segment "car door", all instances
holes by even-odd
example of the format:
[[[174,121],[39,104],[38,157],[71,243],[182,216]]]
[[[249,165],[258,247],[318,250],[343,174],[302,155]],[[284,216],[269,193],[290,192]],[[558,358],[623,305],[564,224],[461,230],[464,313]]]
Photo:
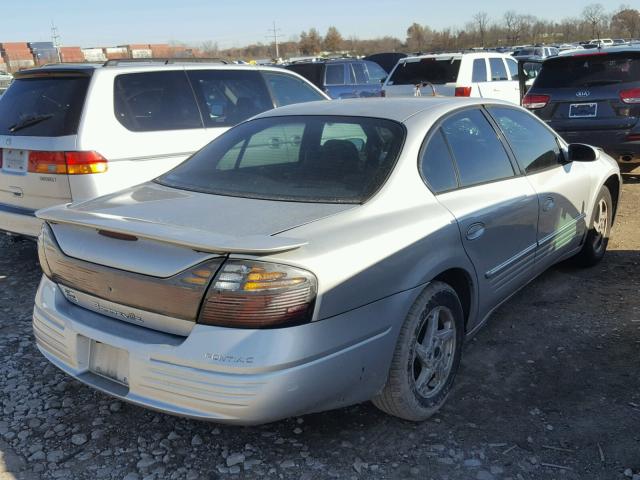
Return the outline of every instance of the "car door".
[[[518,75],[518,65],[517,61],[511,58],[505,58],[504,60],[507,66],[509,77],[510,78],[509,83],[509,101],[510,101],[519,105],[521,104],[521,94],[520,83]]]
[[[489,59],[490,75],[492,90],[491,98],[495,98],[519,104],[520,99],[519,95],[518,82],[512,80],[507,72],[507,67],[502,57],[490,57]]]
[[[436,131],[442,136],[441,140],[434,132],[427,147],[427,162],[434,162],[440,157],[451,157],[457,176],[457,188],[435,192],[440,203],[446,207],[457,220],[463,245],[476,270],[479,293],[479,306],[482,317],[532,278],[535,255],[538,214],[538,202],[536,193],[525,177],[516,174],[515,164],[509,156],[504,144],[482,108],[470,108],[445,118]],[[441,166],[430,169],[440,173],[444,171]],[[429,183],[438,183],[427,173]]]
[[[327,63],[325,71],[325,89],[332,99],[345,98],[353,98],[353,90],[352,85],[349,85],[349,76],[347,73],[346,63]]]
[[[489,111],[501,129],[527,179],[537,193],[539,206],[539,212],[536,261],[536,270],[540,271],[576,252],[580,247],[587,230],[587,219],[588,202],[592,195],[593,185],[590,176],[588,164],[579,162],[569,163],[564,162],[564,155],[559,147],[559,140],[551,130],[533,115],[515,108],[492,106]]]
[[[471,96],[477,96],[491,98],[493,90],[492,91],[493,86],[488,77],[488,67],[486,58],[474,58],[472,65],[472,89]],[[480,95],[474,95],[476,88],[479,94]]]

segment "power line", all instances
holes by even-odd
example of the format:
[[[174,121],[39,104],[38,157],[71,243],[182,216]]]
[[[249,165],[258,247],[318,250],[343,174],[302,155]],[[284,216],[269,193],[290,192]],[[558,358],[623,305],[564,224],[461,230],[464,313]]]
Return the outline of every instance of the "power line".
[[[59,63],[61,63],[60,46],[60,36],[58,32],[58,29],[52,19],[51,24],[51,37],[53,45],[57,52],[58,60]]]
[[[279,37],[281,37],[281,29],[277,28],[276,27],[276,23],[277,22],[273,21],[273,26],[272,28],[268,30],[269,34],[270,34],[268,38],[272,37],[274,42],[275,48],[275,59],[278,60],[280,56],[279,55]]]

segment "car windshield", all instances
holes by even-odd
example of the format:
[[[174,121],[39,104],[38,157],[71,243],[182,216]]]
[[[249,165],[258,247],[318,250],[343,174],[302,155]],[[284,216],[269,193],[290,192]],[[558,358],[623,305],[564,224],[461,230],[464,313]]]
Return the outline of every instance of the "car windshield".
[[[637,82],[640,77],[640,52],[622,52],[609,54],[602,53],[584,54],[552,60],[545,62],[535,82],[535,86],[541,88],[577,88],[616,84],[630,82]]]
[[[176,188],[213,194],[261,199],[325,203],[363,203],[380,188],[392,170],[403,145],[405,130],[401,124],[385,119],[359,117],[325,116],[292,116],[288,117],[271,117],[253,120],[240,125],[219,137],[176,168],[155,180],[159,183]]]
[[[76,134],[89,82],[89,76],[70,76],[57,76],[15,79],[0,101],[0,135],[10,135],[43,136],[52,137]]]
[[[452,83],[456,82],[461,61],[450,57],[436,58],[438,57],[430,57],[414,61],[405,61],[397,65],[390,78],[388,84],[391,85],[415,85],[424,82],[429,82],[435,84],[439,84]]]
[[[524,48],[526,49],[522,49],[518,52],[518,56],[542,56],[543,52],[542,48]]]

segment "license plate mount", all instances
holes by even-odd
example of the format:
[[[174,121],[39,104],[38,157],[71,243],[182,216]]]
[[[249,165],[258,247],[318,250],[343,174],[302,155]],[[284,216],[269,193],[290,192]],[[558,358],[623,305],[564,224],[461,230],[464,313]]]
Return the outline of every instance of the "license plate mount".
[[[2,171],[15,174],[26,174],[28,171],[28,163],[29,153],[27,150],[11,149],[6,148],[2,150]]]
[[[597,116],[597,103],[580,103],[576,104],[570,104],[569,109],[569,118],[592,118]]]
[[[120,349],[98,341],[91,340],[89,355],[89,370],[94,373],[115,382],[128,387],[129,383],[129,355],[126,350]]]

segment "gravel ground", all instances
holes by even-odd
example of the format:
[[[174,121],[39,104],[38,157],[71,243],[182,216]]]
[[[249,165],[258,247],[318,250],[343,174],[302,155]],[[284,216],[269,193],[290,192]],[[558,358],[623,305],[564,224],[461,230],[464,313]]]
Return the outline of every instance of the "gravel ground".
[[[464,480],[593,479],[640,479],[640,311],[638,266],[640,262],[640,177],[627,176],[623,201],[607,257],[598,267],[582,271],[563,264],[545,273],[496,312],[490,322],[466,347],[456,386],[441,414],[419,425],[387,417],[368,404],[288,420],[256,428],[229,427],[172,417],[124,404],[71,380],[45,361],[35,347],[30,324],[33,298],[40,275],[34,244],[27,242],[14,243],[3,237],[0,244],[0,480],[45,478],[126,479],[303,478],[407,478]]]

